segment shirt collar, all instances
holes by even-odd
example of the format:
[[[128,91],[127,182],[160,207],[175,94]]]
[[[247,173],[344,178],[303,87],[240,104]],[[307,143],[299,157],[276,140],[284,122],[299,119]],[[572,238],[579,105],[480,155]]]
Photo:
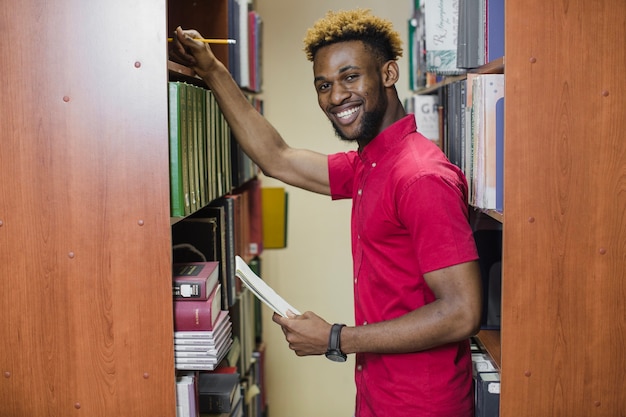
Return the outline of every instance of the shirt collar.
[[[371,142],[366,145],[360,153],[360,156],[363,162],[374,162],[378,160],[391,149],[395,148],[405,137],[411,133],[413,133],[417,130],[415,118],[413,114],[409,114],[395,122],[377,135]]]

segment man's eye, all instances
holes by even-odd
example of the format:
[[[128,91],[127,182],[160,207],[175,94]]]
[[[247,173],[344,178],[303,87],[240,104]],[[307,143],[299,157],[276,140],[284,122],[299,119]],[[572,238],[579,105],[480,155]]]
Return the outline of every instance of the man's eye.
[[[323,83],[325,84],[321,84],[318,86],[318,90],[321,91],[327,90],[329,88],[329,84],[327,83]]]

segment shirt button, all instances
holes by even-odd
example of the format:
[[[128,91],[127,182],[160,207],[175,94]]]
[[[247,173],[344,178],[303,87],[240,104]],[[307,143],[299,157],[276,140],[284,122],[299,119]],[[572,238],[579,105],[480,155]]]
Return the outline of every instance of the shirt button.
[[[371,164],[372,167],[376,167],[376,163],[375,162]]]
[[[358,365],[356,368],[357,371],[362,371],[362,365]]]
[[[355,277],[354,281],[355,285],[357,283],[357,279]]]
[[[364,320],[363,325],[367,325],[368,323],[369,322],[365,321]]]
[[[357,192],[358,195],[362,195],[362,189],[359,189]]]

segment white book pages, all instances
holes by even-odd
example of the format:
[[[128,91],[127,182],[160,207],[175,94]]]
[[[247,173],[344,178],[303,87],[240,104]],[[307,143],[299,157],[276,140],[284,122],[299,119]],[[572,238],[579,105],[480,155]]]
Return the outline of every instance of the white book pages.
[[[287,311],[291,311],[297,315],[302,314],[275,292],[268,284],[255,274],[241,257],[236,256],[236,275],[251,292],[260,300],[278,314],[284,317],[287,317]]]

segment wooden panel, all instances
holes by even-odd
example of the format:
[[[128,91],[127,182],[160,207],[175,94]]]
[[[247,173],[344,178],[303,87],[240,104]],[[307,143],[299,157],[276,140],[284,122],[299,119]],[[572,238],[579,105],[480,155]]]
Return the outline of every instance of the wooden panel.
[[[5,36],[0,37],[0,73],[2,93],[0,171],[0,401],[1,416],[175,416],[171,288],[171,259],[168,192],[167,97],[165,1],[151,0],[122,1],[25,0],[0,3],[0,26]]]
[[[180,26],[184,29],[196,29],[204,38],[211,38],[224,39],[228,38],[228,27],[229,19],[228,0],[222,0],[199,1],[195,0],[172,0],[168,2],[168,21],[167,25],[170,36],[174,33],[175,29]],[[211,48],[215,55],[224,65],[228,67],[229,46],[225,45],[212,44]]]
[[[502,416],[609,416],[626,415],[626,349],[626,284],[626,143],[623,136],[626,130],[624,76],[626,65],[626,8],[623,0],[599,0],[594,2],[529,0],[524,2],[506,1],[506,28],[505,220],[503,258],[502,363]]]

